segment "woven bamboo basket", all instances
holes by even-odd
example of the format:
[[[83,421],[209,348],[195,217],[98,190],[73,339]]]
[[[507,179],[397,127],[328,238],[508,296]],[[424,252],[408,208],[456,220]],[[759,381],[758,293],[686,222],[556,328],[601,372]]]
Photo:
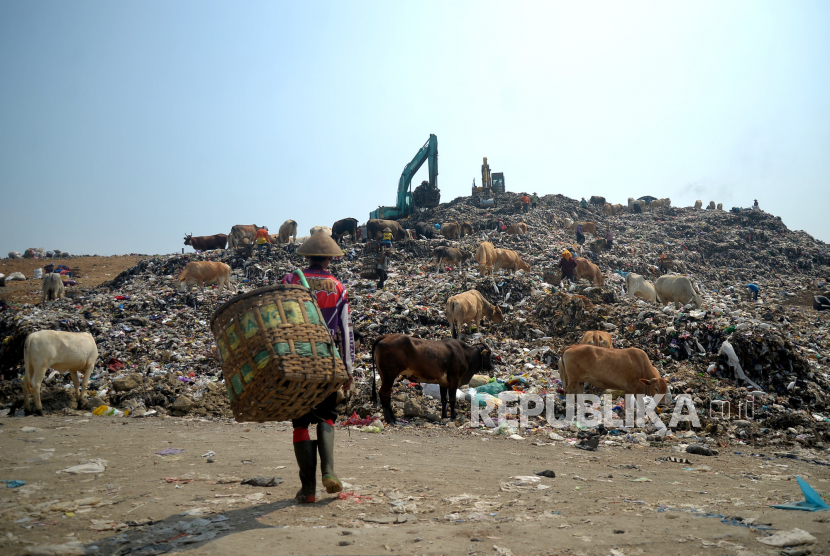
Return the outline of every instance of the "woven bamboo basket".
[[[375,254],[364,256],[361,260],[362,265],[360,274],[361,278],[375,280],[379,279],[379,275],[377,273],[378,256]]]
[[[543,278],[544,282],[551,284],[558,284],[562,277],[561,270],[558,268],[545,268],[543,272]]]
[[[346,370],[311,291],[303,286],[280,284],[257,289],[233,298],[218,308],[211,318],[211,326],[222,361],[222,368],[234,417],[239,422],[282,421],[301,417],[349,380]]]

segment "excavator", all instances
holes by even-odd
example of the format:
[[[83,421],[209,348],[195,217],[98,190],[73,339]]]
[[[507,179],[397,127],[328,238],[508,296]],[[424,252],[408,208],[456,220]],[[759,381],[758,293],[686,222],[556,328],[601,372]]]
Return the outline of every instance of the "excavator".
[[[387,219],[394,220],[407,217],[413,213],[416,203],[413,201],[419,201],[426,206],[437,206],[440,200],[440,191],[437,187],[438,163],[437,138],[435,134],[430,134],[429,139],[417,153],[413,159],[404,168],[399,180],[396,206],[380,206],[370,213],[370,219]],[[413,177],[426,160],[428,163],[429,181],[421,184],[416,190],[418,199],[414,199],[411,190],[411,182]]]
[[[491,174],[490,168],[486,157],[484,157],[482,167],[482,187],[476,187],[474,178],[472,188],[472,196],[477,199],[478,206],[494,206],[494,194],[505,193],[504,174],[500,172]]]

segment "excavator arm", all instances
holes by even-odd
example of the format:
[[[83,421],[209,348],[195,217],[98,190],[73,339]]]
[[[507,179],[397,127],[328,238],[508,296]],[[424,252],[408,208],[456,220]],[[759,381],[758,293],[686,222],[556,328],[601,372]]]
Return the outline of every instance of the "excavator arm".
[[[435,134],[430,134],[429,139],[404,168],[399,180],[397,198],[397,205],[393,207],[380,207],[370,213],[370,218],[395,219],[409,216],[413,210],[411,183],[413,177],[426,161],[428,164],[430,187],[437,187],[438,166],[437,138]]]

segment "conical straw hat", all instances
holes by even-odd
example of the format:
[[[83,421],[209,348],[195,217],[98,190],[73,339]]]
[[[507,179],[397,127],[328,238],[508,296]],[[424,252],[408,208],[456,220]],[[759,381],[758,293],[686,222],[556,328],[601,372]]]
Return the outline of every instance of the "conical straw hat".
[[[301,245],[296,251],[296,253],[305,256],[337,257],[345,255],[341,249],[331,236],[323,230],[319,230]]]

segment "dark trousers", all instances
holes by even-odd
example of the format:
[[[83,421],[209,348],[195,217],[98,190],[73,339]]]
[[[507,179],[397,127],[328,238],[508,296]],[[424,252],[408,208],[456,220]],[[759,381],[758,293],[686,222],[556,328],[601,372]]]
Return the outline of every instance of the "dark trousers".
[[[377,289],[379,289],[383,288],[385,282],[388,278],[388,274],[386,270],[381,269],[377,269],[377,273],[379,277],[379,280],[377,284]]]
[[[307,428],[313,424],[318,424],[329,420],[336,421],[337,415],[336,407],[337,397],[337,392],[335,391],[307,413],[300,418],[291,420],[294,429],[303,428]]]
[[[537,204],[536,203],[532,203],[532,208],[535,209],[537,208]]]
[[[752,293],[753,297],[753,301],[756,301],[758,299],[759,291],[753,291]]]
[[[527,213],[529,209],[529,204],[527,203],[523,203],[523,212]]]

